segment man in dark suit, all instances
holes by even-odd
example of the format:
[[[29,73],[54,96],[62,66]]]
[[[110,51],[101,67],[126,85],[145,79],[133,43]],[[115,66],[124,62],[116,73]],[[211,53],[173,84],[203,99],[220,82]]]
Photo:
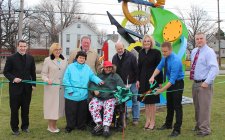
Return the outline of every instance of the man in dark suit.
[[[36,85],[27,84],[22,82],[24,80],[31,80],[36,81],[36,70],[34,58],[30,55],[26,54],[27,48],[27,44],[24,40],[20,40],[17,45],[17,52],[14,54],[8,57],[5,65],[3,73],[6,78],[10,81],[9,84],[10,110],[11,108],[11,118],[10,123],[13,135],[19,135],[19,119],[18,114],[20,106],[21,108],[21,118],[22,122],[21,127],[22,131],[28,133],[29,131],[28,126],[29,128],[29,109],[31,98],[32,91],[35,87]]]

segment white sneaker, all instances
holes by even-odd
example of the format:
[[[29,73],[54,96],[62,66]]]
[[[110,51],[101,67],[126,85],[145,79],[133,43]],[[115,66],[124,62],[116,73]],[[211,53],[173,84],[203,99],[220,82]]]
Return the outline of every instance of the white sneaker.
[[[58,129],[52,130],[48,127],[47,130],[52,133],[56,133],[60,132],[60,129],[56,128]]]

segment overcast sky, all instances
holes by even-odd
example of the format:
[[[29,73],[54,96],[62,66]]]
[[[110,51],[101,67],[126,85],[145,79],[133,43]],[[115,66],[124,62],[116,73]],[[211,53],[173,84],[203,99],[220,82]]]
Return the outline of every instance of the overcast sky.
[[[217,0],[166,0],[166,2],[165,9],[169,10],[176,14],[178,8],[186,12],[189,10],[191,5],[196,5],[208,12],[208,15],[213,19],[217,20],[218,16],[217,9]],[[81,12],[88,13],[106,14],[106,11],[108,11],[113,15],[123,15],[121,3],[118,3],[118,0],[95,0],[97,1],[89,0],[80,0],[82,8]],[[109,20],[107,16],[100,15],[96,15],[91,17],[94,23],[95,22],[96,23],[99,29],[103,29],[107,31],[109,33],[111,33],[117,29],[113,26],[111,26]],[[220,16],[221,20],[223,20],[221,23],[221,28],[224,32],[225,30],[225,4],[224,0],[220,0]],[[25,7],[29,6],[30,7],[34,5],[39,3],[40,0],[30,1],[32,0],[25,0]],[[115,16],[116,20],[117,19],[120,23],[124,17],[120,16]]]

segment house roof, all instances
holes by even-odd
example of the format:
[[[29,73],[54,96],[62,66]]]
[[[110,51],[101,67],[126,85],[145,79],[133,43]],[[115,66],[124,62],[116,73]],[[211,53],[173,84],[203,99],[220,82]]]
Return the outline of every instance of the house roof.
[[[72,23],[61,31],[64,32],[66,30],[67,30],[73,26],[78,23],[80,23],[84,25],[94,32],[94,33],[98,35],[98,32],[89,26],[86,21],[84,21],[77,19],[76,21]]]

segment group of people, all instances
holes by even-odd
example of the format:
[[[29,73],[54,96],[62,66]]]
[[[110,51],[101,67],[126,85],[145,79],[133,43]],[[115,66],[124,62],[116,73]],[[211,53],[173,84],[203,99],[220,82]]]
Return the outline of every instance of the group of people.
[[[113,57],[112,62],[104,61],[102,66],[99,60],[97,53],[90,48],[91,38],[87,36],[81,37],[81,47],[71,52],[68,62],[62,54],[62,47],[57,43],[53,43],[50,48],[50,53],[49,57],[45,58],[41,74],[42,80],[47,83],[44,87],[44,119],[48,120],[48,125],[47,130],[54,134],[60,131],[57,127],[57,120],[66,114],[66,125],[65,132],[70,133],[73,129],[85,130],[88,122],[89,124],[92,120],[95,124],[91,134],[102,135],[108,137],[110,134],[110,126],[112,123],[114,111],[117,101],[112,91],[116,90],[118,86],[129,89],[134,94],[132,97],[132,116],[133,125],[138,125],[140,117],[140,107],[139,102],[145,103],[145,121],[144,130],[155,130],[155,124],[156,104],[160,102],[159,94],[166,91],[167,101],[167,114],[165,123],[158,130],[173,129],[169,136],[172,137],[180,136],[183,116],[182,105],[182,96],[184,89],[184,73],[181,59],[174,53],[170,42],[165,42],[161,44],[161,53],[158,49],[154,49],[155,43],[154,39],[149,35],[144,35],[142,42],[142,48],[139,53],[137,58],[133,53],[126,50],[123,42],[118,42],[114,45],[117,52]],[[191,64],[190,79],[193,80],[192,92],[195,110],[195,116],[196,124],[193,130],[196,131],[198,136],[206,136],[211,133],[210,124],[210,114],[211,100],[213,92],[213,82],[219,70],[215,53],[206,43],[206,36],[202,33],[197,33],[195,37],[196,47],[191,54]],[[35,65],[34,58],[30,55],[26,53],[27,45],[24,40],[20,40],[17,45],[17,53],[7,58],[4,70],[5,77],[10,81],[9,86],[9,91],[11,115],[10,122],[13,135],[20,135],[18,111],[21,106],[21,119],[22,121],[21,128],[23,132],[29,133],[29,109],[31,98],[31,93],[35,88],[36,84],[27,84],[24,80],[36,81]],[[154,95],[145,96],[153,91],[155,91]],[[176,113],[175,118],[176,121],[173,126],[174,113]],[[52,85],[54,82],[61,85]],[[93,89],[88,92],[88,88]],[[121,105],[125,108],[125,103]],[[122,127],[126,127],[125,122]]]

